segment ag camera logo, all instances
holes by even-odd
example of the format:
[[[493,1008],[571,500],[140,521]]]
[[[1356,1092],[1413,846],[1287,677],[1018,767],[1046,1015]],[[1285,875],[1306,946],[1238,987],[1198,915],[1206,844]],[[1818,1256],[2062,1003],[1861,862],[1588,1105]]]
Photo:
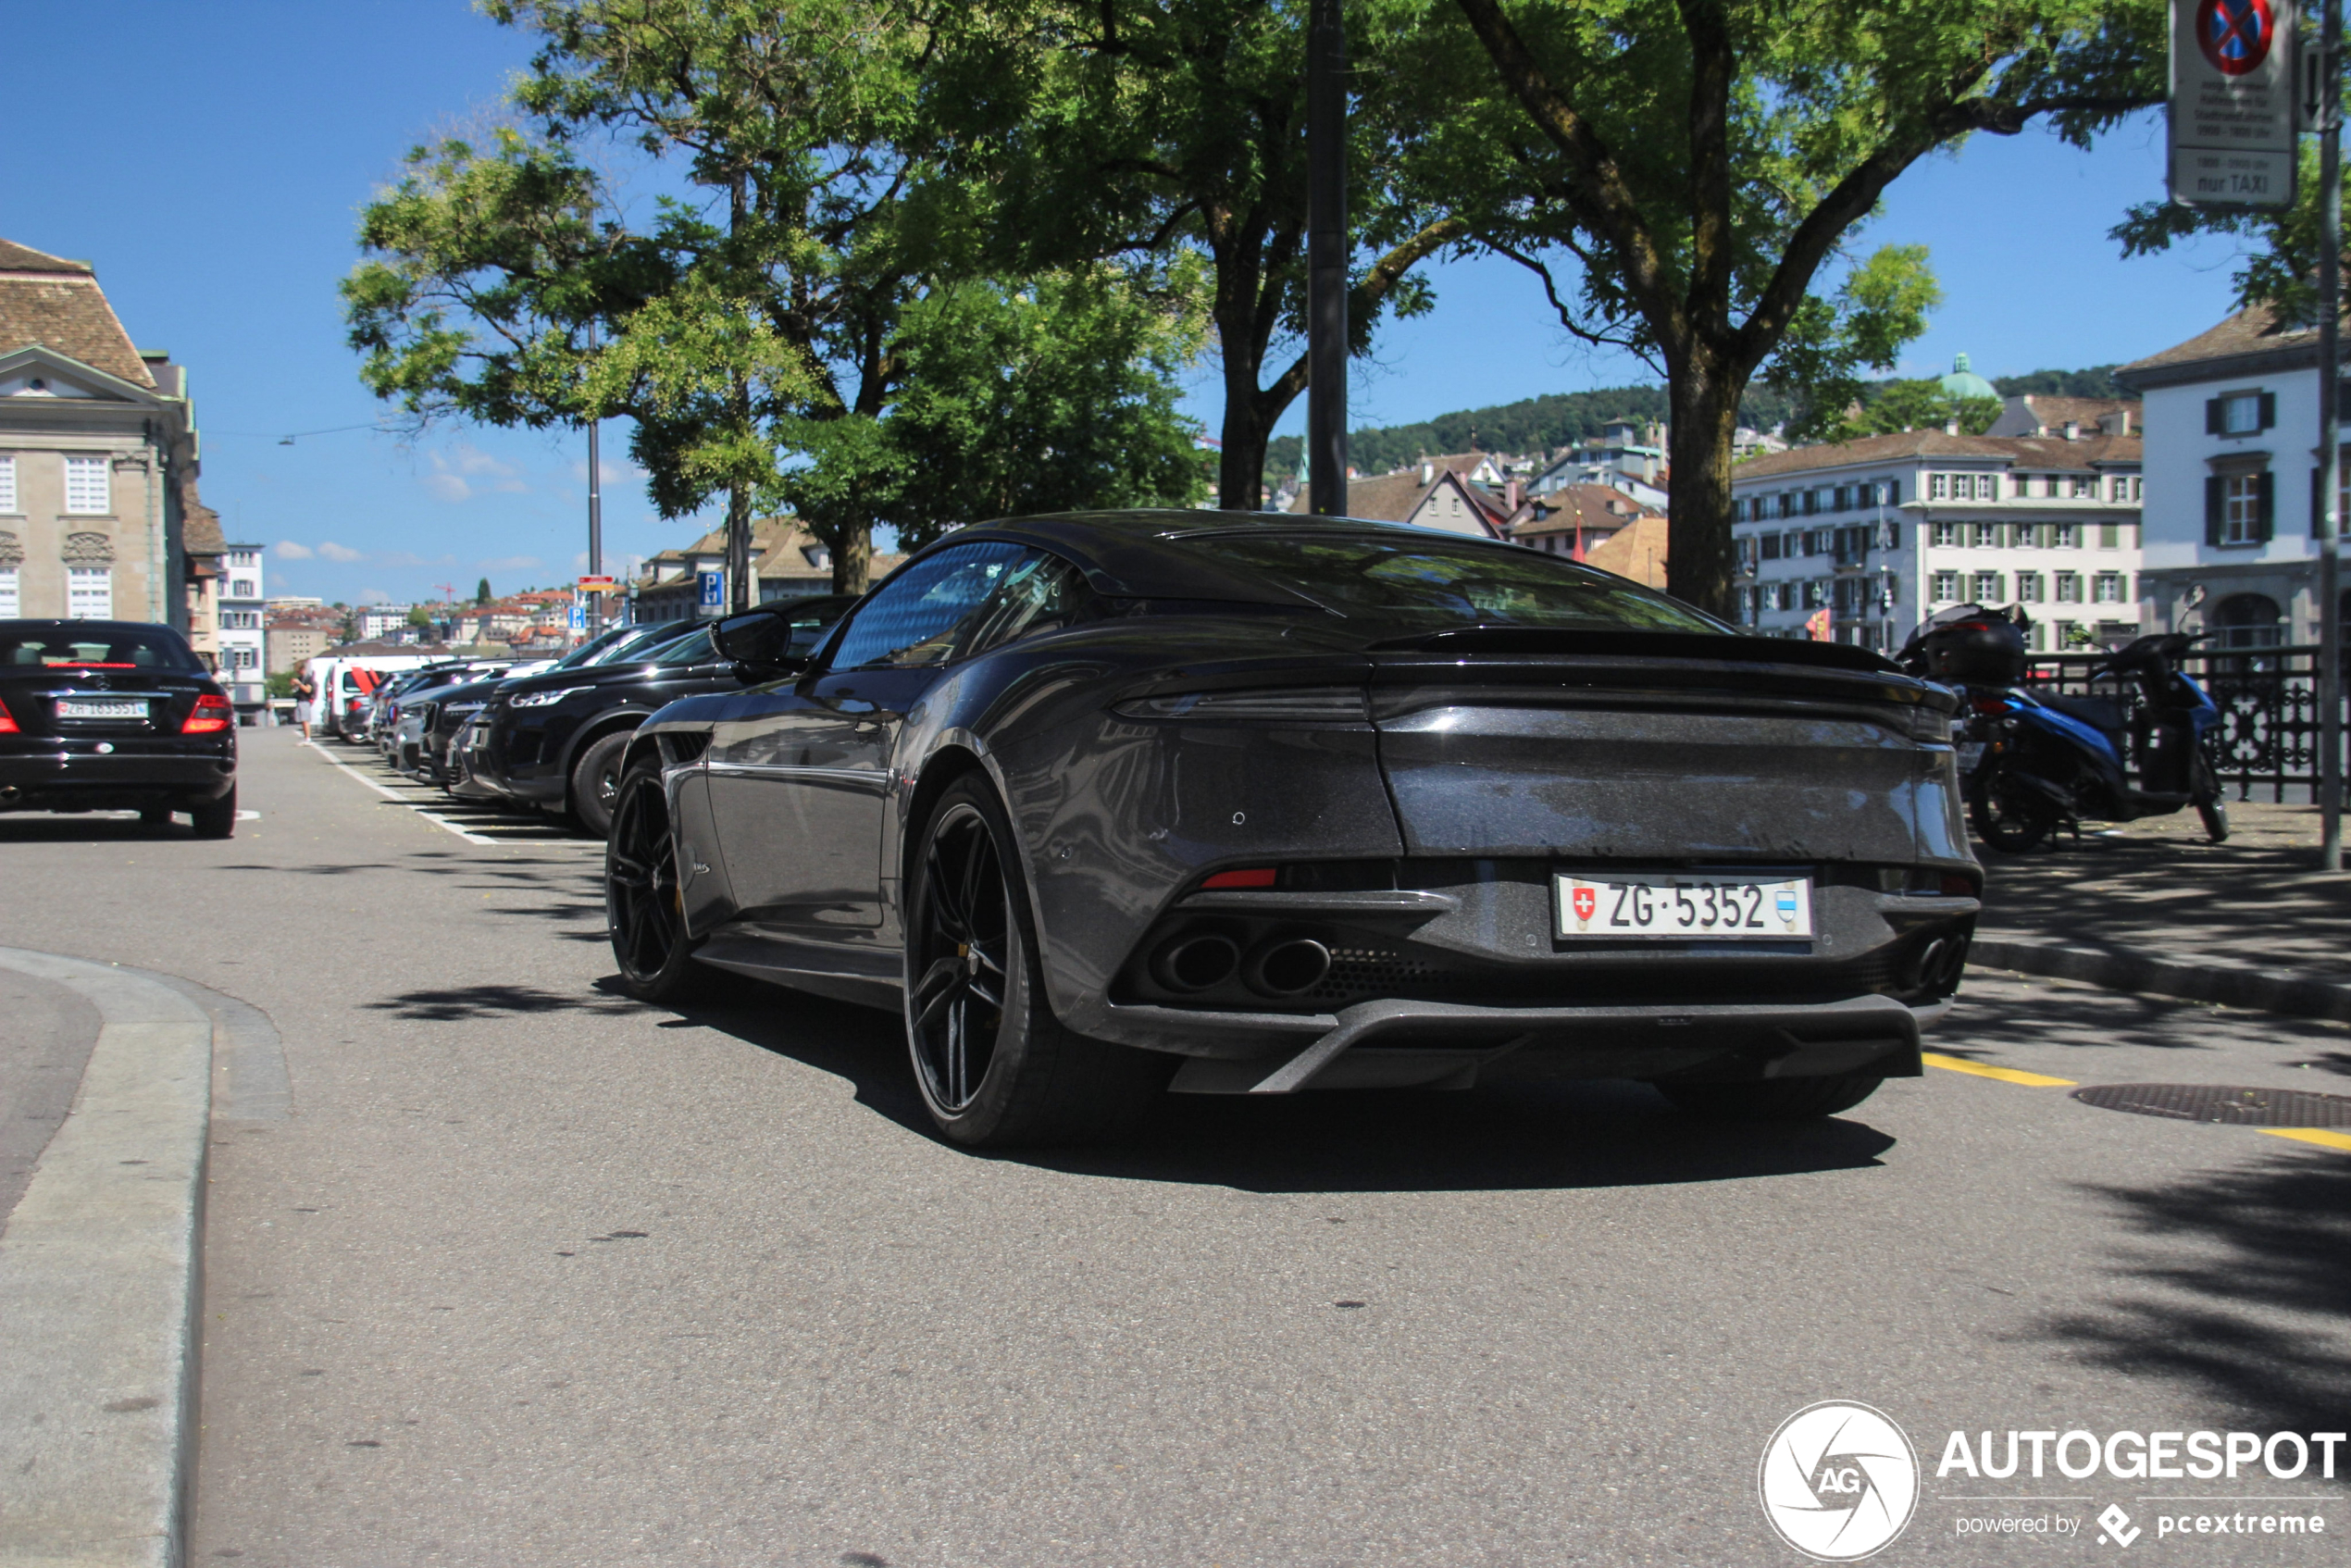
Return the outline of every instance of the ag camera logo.
[[[1908,1525],[1918,1500],[1919,1462],[1908,1437],[1887,1415],[1865,1404],[1831,1400],[1810,1405],[1783,1422],[1767,1445],[1759,1470],[1759,1492],[1765,1515],[1780,1537],[1797,1552],[1822,1562],[1852,1562],[1872,1555],[1895,1540]]]

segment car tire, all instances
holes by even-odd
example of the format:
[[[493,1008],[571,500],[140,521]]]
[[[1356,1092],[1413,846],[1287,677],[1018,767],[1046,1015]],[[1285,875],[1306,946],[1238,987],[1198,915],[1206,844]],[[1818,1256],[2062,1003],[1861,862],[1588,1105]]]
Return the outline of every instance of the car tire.
[[[908,1048],[919,1092],[935,1124],[948,1139],[969,1148],[994,1148],[1106,1140],[1133,1129],[1163,1093],[1176,1065],[1170,1058],[1083,1037],[1060,1024],[1047,1000],[1038,941],[1012,825],[984,778],[972,774],[948,787],[930,814],[908,882],[905,1011]]]
[[[1727,1083],[1682,1083],[1661,1081],[1652,1085],[1681,1112],[1711,1119],[1767,1122],[1804,1121],[1830,1117],[1858,1105],[1873,1094],[1884,1081],[1882,1076],[1848,1075]]]
[[[233,785],[229,792],[218,800],[193,803],[189,808],[195,837],[200,839],[227,840],[233,836],[238,811],[236,789]]]
[[[600,737],[584,749],[571,771],[568,788],[569,814],[582,831],[600,839],[609,837],[621,778],[620,770],[634,730],[621,730]]]
[[[667,1004],[686,995],[702,977],[692,956],[699,944],[686,930],[665,790],[657,763],[649,759],[623,775],[612,833],[607,838],[604,879],[608,935],[624,989],[640,1001]]]

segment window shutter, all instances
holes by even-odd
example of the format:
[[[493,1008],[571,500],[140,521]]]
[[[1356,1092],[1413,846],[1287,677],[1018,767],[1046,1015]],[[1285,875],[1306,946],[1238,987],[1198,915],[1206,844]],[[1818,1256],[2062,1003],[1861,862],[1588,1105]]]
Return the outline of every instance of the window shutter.
[[[2259,394],[2259,429],[2265,430],[2273,427],[2276,422],[2276,397],[2273,392],[2264,392]]]
[[[2218,475],[2207,477],[2205,483],[2206,543],[2209,546],[2219,546],[2221,541],[2224,508],[2223,478]],[[2217,402],[2210,406],[2217,407]]]
[[[2273,536],[2274,499],[2274,472],[2265,470],[2258,477],[2258,504],[2256,537],[2261,542],[2268,542]],[[2264,394],[2266,404],[2269,394]]]
[[[2222,400],[2216,397],[2206,401],[2206,433],[2209,435],[2222,434]]]

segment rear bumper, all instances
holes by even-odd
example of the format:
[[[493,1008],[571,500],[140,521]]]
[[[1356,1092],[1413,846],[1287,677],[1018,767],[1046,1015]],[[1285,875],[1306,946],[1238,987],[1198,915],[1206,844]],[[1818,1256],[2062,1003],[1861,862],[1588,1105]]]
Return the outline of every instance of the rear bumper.
[[[1729,1082],[1856,1074],[1894,1076],[1921,1076],[1920,1034],[1947,1010],[1942,1006],[1913,1008],[1887,996],[1864,996],[1834,1002],[1683,1006],[1488,1007],[1424,1001],[1372,1001],[1326,1015],[1213,1014],[1149,1006],[1113,1006],[1083,1025],[1089,1035],[1189,1057],[1173,1084],[1177,1092],[1286,1093],[1306,1089],[1397,1087],[1607,1077]]]
[[[95,741],[79,739],[59,741],[44,739],[19,742],[0,753],[0,810],[116,809],[161,803],[192,803],[217,800],[235,787],[234,743],[180,744],[155,739],[114,740],[112,753],[97,753]]]

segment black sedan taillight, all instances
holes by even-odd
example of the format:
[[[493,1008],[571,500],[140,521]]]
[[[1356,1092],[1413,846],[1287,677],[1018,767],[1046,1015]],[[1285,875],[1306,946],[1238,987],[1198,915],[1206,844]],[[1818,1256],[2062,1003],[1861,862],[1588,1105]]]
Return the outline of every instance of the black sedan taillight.
[[[228,730],[233,723],[233,708],[225,696],[215,693],[203,693],[198,696],[194,706],[181,727],[181,734],[196,734]]]

